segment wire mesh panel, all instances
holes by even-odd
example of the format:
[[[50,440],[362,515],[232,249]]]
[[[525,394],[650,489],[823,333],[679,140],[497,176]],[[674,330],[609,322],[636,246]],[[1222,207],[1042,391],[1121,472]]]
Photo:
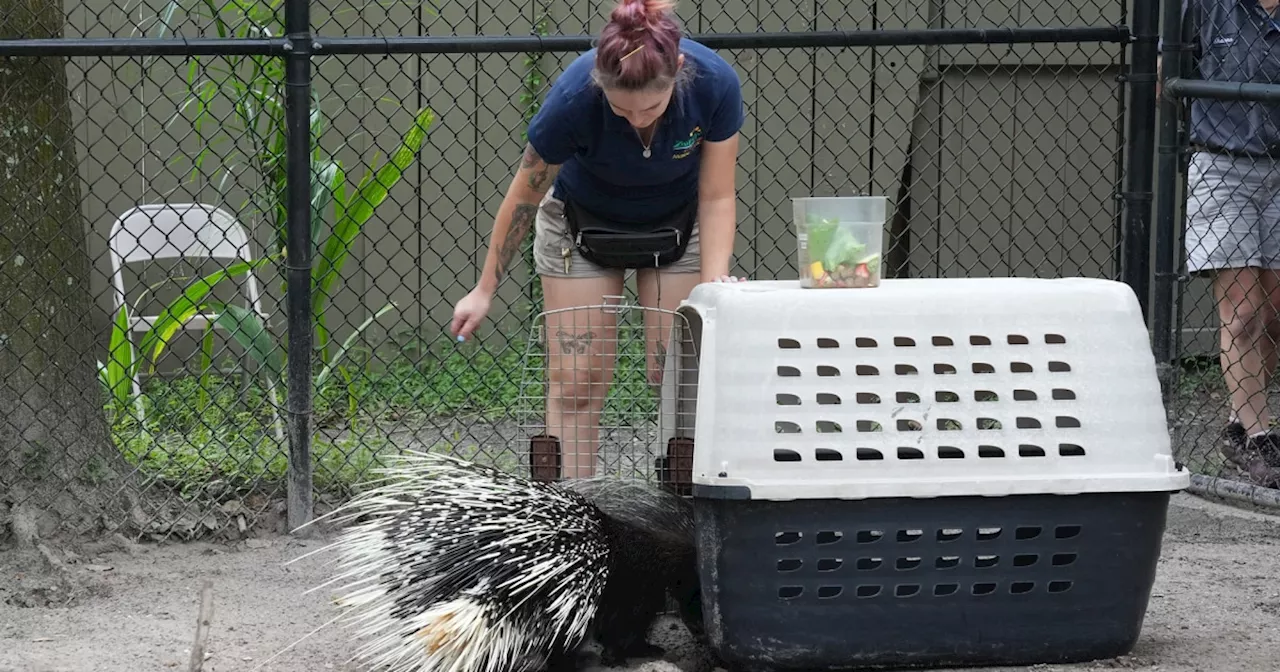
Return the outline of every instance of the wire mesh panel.
[[[288,330],[281,308],[281,171],[272,161],[274,143],[285,136],[283,120],[266,120],[279,107],[284,87],[272,87],[274,71],[261,72],[253,99],[262,119],[245,118],[249,92],[234,85],[271,57],[252,58],[82,57],[68,60],[7,58],[0,89],[6,170],[0,208],[6,214],[0,245],[6,315],[0,323],[10,358],[0,367],[15,398],[6,396],[0,429],[6,483],[0,490],[12,511],[57,510],[76,528],[121,527],[150,538],[240,535],[259,524],[272,529],[282,513],[280,480],[287,470],[285,387],[282,375]],[[40,147],[58,146],[58,164]],[[92,515],[96,506],[106,506],[110,515]]]
[[[534,318],[524,360],[520,394],[514,413],[522,429],[521,444],[516,445],[521,468],[537,477],[553,479],[602,474],[667,482],[678,487],[688,485],[687,475],[678,481],[668,466],[672,457],[681,460],[681,440],[692,440],[692,409],[677,405],[678,396],[695,372],[687,357],[669,357],[669,353],[697,353],[686,318],[678,312],[630,304],[625,296],[607,296],[600,304],[546,311]]]

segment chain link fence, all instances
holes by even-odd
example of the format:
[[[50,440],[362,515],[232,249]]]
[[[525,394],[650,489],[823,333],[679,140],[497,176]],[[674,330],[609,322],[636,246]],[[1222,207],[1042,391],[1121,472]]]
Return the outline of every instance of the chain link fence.
[[[506,280],[477,339],[459,344],[447,332],[454,303],[475,286],[498,205],[520,159],[526,126],[551,82],[602,27],[611,5],[540,0],[424,3],[269,0],[78,2],[0,0],[0,343],[0,527],[48,533],[58,520],[78,530],[104,527],[148,538],[236,537],[292,527],[342,501],[391,450],[448,450],[509,467],[524,465],[543,384],[540,289],[527,255]],[[766,4],[745,1],[681,4],[685,29],[732,63],[742,79],[746,113],[737,182],[739,226],[733,271],[750,279],[794,279],[798,274],[789,198],[812,195],[883,194],[894,205],[885,236],[884,277],[1067,276],[1121,277],[1127,166],[1150,169],[1151,157],[1129,151],[1129,9],[1122,0]],[[641,317],[619,310],[618,362],[606,406],[605,449],[652,473],[651,441],[658,404],[645,369]],[[1146,300],[1145,265],[1123,272]],[[622,302],[637,300],[633,282]]]
[[[1176,300],[1170,334],[1174,342],[1175,380],[1169,402],[1172,435],[1180,458],[1190,466],[1197,490],[1272,506],[1280,505],[1280,442],[1274,428],[1279,409],[1273,383],[1280,332],[1280,280],[1273,271],[1280,245],[1280,148],[1280,61],[1269,45],[1280,28],[1272,1],[1245,5],[1205,0],[1165,6],[1162,58],[1165,93],[1160,112],[1174,122],[1162,126],[1159,178],[1165,193],[1158,205],[1157,277],[1167,277],[1168,292]]]

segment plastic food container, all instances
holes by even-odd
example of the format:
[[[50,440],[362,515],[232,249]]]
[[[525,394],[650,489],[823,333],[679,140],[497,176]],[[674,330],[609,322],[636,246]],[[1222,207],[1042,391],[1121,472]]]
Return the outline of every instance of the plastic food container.
[[[797,248],[800,285],[806,288],[859,288],[878,287],[881,279],[880,263],[883,245],[884,226],[887,218],[888,198],[873,196],[853,197],[815,197],[793,198],[793,215],[798,244]]]

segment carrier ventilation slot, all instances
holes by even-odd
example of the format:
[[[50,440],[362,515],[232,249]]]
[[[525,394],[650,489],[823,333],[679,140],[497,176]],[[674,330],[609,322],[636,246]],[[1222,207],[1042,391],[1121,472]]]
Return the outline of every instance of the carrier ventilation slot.
[[[981,581],[966,586],[960,583],[944,582],[934,584],[902,583],[885,586],[878,584],[863,584],[855,586],[854,595],[859,599],[886,598],[909,599],[931,594],[935,597],[946,597],[955,595],[965,588],[974,596],[988,596],[1001,592],[1001,582]],[[1006,590],[1010,595],[1025,596],[1043,592],[1061,593],[1071,589],[1072,581],[1056,580],[1042,584],[1032,581],[1019,580],[1006,583]],[[815,590],[817,600],[829,600],[841,596],[845,591],[842,585],[822,585]],[[778,589],[778,597],[783,600],[794,600],[804,595],[804,588],[800,586],[783,586]]]
[[[980,334],[972,334],[965,339],[972,347],[987,347],[993,344],[992,337]],[[949,336],[935,335],[929,341],[933,347],[943,348],[955,346],[955,339]],[[914,338],[903,336],[894,336],[891,341],[894,348],[915,348],[917,344]],[[1009,345],[1030,345],[1030,338],[1023,334],[1008,334],[1002,339]],[[880,345],[875,339],[868,337],[856,337],[855,348],[876,348]],[[816,345],[820,348],[836,348],[840,347],[837,339],[826,337],[816,338]],[[801,349],[801,344],[795,339],[781,337],[778,341],[780,349]],[[1044,344],[1065,344],[1065,338],[1057,334],[1043,334]]]

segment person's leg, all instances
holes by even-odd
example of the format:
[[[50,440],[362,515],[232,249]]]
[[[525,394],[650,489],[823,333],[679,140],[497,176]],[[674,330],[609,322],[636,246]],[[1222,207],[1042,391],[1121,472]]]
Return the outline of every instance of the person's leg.
[[[617,315],[603,310],[583,307],[603,304],[605,295],[617,295],[622,293],[622,278],[606,275],[589,278],[542,277],[545,307],[548,312],[545,322],[547,356],[548,396],[546,402],[546,433],[559,439],[562,463],[562,478],[593,476],[599,445],[599,420],[611,382],[616,354]]]
[[[637,275],[638,297],[641,305],[647,308],[656,308],[662,311],[674,311],[700,281],[700,273],[647,269],[642,269]],[[644,313],[647,373],[648,383],[655,389],[662,384],[662,376],[674,318],[667,312],[657,312],[649,310]]]
[[[1269,389],[1275,374],[1276,368],[1280,360],[1280,269],[1269,268],[1260,271],[1259,276],[1263,301],[1263,313],[1264,332],[1261,338],[1262,360],[1262,378],[1261,385],[1264,391]],[[1274,421],[1268,414],[1268,425]]]
[[[534,253],[536,270],[541,279],[546,315],[544,326],[547,360],[546,430],[544,435],[534,438],[531,447],[533,476],[541,480],[593,476],[599,445],[599,419],[612,378],[616,351],[617,315],[599,309],[582,307],[603,305],[606,296],[622,294],[623,278],[622,272],[599,268],[583,259],[573,247],[564,216],[563,203],[549,195],[544,199],[536,219]],[[556,453],[561,467],[554,471]]]
[[[1246,434],[1251,435],[1265,431],[1269,425],[1264,381],[1266,357],[1269,353],[1265,343],[1269,339],[1267,333],[1267,297],[1257,268],[1236,269],[1223,269],[1215,274],[1212,285],[1220,319],[1220,361],[1230,396],[1233,413]]]
[[[1256,359],[1259,367],[1256,380],[1250,380],[1245,393],[1257,392],[1250,407],[1256,412],[1252,428],[1248,424],[1248,415],[1229,426],[1228,432],[1235,434],[1236,442],[1243,445],[1234,455],[1227,455],[1242,468],[1249,481],[1267,487],[1280,487],[1280,436],[1273,429],[1267,394],[1277,365],[1280,337],[1280,221],[1280,178],[1274,174],[1274,168],[1268,167],[1260,179],[1263,184],[1254,198],[1259,212],[1256,227],[1260,241],[1259,264],[1262,268],[1255,269],[1256,287],[1235,310],[1249,316],[1254,323],[1249,334],[1242,338],[1246,345],[1251,337],[1253,347],[1245,354],[1250,361]],[[1229,305],[1220,304],[1220,308],[1229,309]]]
[[[1263,355],[1263,388],[1268,390],[1280,361],[1280,161],[1273,160],[1268,162],[1264,183],[1265,189],[1258,199],[1260,213],[1259,224],[1261,267],[1260,278],[1262,289],[1266,336],[1262,339]]]
[[[648,379],[651,388],[660,392],[674,318],[668,311],[674,311],[700,281],[700,253],[698,232],[696,226],[685,254],[680,260],[663,269],[644,269],[637,273],[638,298],[642,306],[659,310],[646,310],[644,325]],[[659,481],[677,494],[686,495],[690,492],[693,453],[690,437],[676,435],[662,448],[655,465]],[[676,416],[661,418],[662,427],[683,425]]]
[[[700,243],[699,228],[695,225],[684,255],[674,263],[662,269],[642,269],[637,272],[637,291],[640,304],[647,308],[656,308],[663,311],[674,311],[700,281],[701,276]],[[661,385],[666,353],[673,321],[669,313],[645,311],[645,340],[647,355],[648,379],[650,386],[656,388]]]
[[[1265,370],[1268,351],[1262,345],[1267,336],[1269,298],[1259,274],[1263,263],[1259,222],[1261,214],[1257,199],[1265,187],[1258,171],[1246,160],[1198,152],[1189,165],[1187,220],[1185,243],[1189,273],[1210,275],[1220,321],[1220,359],[1231,402],[1232,415],[1225,430],[1223,454],[1246,470],[1253,480],[1271,486],[1278,478],[1266,465],[1268,453],[1274,452],[1266,440],[1269,421],[1265,393]]]

